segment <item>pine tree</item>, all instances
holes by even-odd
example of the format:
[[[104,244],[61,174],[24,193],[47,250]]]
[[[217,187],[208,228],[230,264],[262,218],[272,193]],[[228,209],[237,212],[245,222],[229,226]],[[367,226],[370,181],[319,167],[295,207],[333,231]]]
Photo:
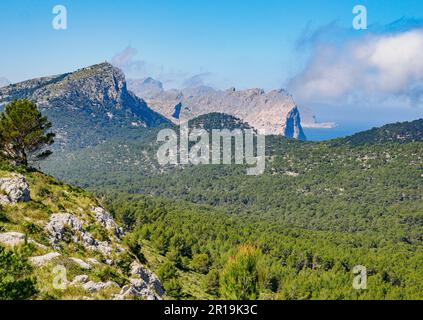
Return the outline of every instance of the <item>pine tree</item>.
[[[0,121],[0,149],[3,157],[11,161],[15,165],[19,165],[28,166],[28,160],[36,161],[44,159],[53,153],[49,150],[44,148],[54,143],[54,133],[48,132],[52,125],[38,110],[36,105],[28,100],[24,99],[22,100],[16,100],[5,106],[5,111],[1,114]]]
[[[257,267],[260,255],[259,251],[253,247],[249,246],[242,246],[238,251],[234,257],[231,257],[221,273],[220,281],[221,289],[221,294],[223,298],[231,300],[256,300],[259,296],[259,273]]]

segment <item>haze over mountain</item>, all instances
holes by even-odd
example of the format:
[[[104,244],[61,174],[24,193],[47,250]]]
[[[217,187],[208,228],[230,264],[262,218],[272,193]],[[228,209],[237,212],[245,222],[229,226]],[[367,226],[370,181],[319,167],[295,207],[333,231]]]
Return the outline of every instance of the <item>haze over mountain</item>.
[[[7,79],[3,77],[0,77],[0,88],[6,86],[10,84],[10,81]]]

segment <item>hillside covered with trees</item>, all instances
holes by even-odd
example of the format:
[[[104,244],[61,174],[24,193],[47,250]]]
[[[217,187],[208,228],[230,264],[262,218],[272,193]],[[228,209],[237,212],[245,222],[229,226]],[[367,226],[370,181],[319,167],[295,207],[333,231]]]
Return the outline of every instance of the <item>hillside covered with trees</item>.
[[[60,158],[60,164],[53,159],[48,168],[55,175],[67,181],[87,188],[108,199],[111,211],[133,236],[141,252],[156,261],[155,269],[164,276],[165,285],[179,287],[174,296],[181,298],[237,298],[240,267],[250,269],[247,282],[254,283],[254,288],[241,298],[307,299],[420,299],[423,286],[422,272],[423,210],[423,144],[419,137],[422,121],[385,126],[392,135],[381,141],[381,135],[373,130],[351,137],[324,142],[304,142],[272,136],[266,138],[266,171],[261,176],[245,176],[245,165],[212,165],[159,167],[155,159],[157,145],[154,133],[143,138],[123,141],[118,140]],[[354,277],[353,268],[359,265],[366,266],[368,274],[368,289],[359,291],[351,287]],[[210,121],[217,124],[224,120],[212,114]],[[204,117],[198,122],[203,126],[208,126]]]

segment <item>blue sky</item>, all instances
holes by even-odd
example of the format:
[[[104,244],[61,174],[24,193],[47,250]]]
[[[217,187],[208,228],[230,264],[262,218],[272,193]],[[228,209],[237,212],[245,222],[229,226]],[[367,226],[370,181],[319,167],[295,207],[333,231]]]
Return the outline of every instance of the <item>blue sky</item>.
[[[348,1],[301,0],[297,1],[269,0],[166,0],[123,1],[65,0],[1,0],[0,5],[0,30],[4,45],[0,51],[1,75],[14,81],[46,74],[63,72],[111,58],[129,45],[138,50],[137,58],[167,70],[177,72],[192,74],[207,72],[215,73],[241,87],[273,87],[282,85],[302,64],[296,57],[302,53],[296,51],[295,44],[304,29],[309,23],[317,27],[337,20],[341,26],[350,27],[353,16],[351,11],[355,4],[365,4],[369,12],[369,23],[385,24],[404,16],[414,17],[417,12],[423,13],[423,2],[419,0],[411,1]],[[51,23],[53,16],[52,9],[55,4],[64,4],[68,10],[68,31],[53,30]]]
[[[220,87],[234,86],[238,88],[259,87],[270,89],[289,86],[303,75],[311,76],[303,70],[310,66],[310,58],[313,54],[313,46],[298,46],[299,40],[323,26],[334,25],[350,34],[353,19],[352,8],[358,4],[365,5],[368,11],[368,24],[375,30],[403,17],[419,19],[423,17],[423,0],[370,0],[366,1],[350,0],[304,0],[294,1],[272,0],[170,0],[119,1],[69,0],[1,0],[0,5],[0,37],[2,44],[0,51],[0,77],[5,77],[14,82],[35,77],[71,71],[81,67],[112,59],[129,48],[131,53],[131,64],[139,67],[126,70],[133,77],[143,77],[149,75],[160,78],[169,86],[180,84],[191,77],[200,74],[205,83]],[[52,28],[52,8],[58,4],[65,5],[68,11],[68,29],[59,31]],[[305,101],[313,108],[320,109],[323,116],[332,114],[321,104]],[[407,113],[412,117],[419,113],[414,109]],[[369,32],[353,30],[356,34]],[[339,104],[349,104],[339,99]]]

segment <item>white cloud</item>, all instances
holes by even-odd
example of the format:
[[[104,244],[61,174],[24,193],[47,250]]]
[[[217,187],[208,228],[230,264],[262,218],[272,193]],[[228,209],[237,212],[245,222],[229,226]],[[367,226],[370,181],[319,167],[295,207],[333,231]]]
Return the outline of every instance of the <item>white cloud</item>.
[[[145,74],[147,66],[146,62],[141,60],[136,60],[135,58],[138,52],[135,48],[129,46],[122,51],[118,53],[112,58],[111,63],[115,66],[121,69],[128,74]]]
[[[422,86],[423,82],[423,28],[392,34],[368,34],[338,43],[321,42],[317,41],[312,44],[312,54],[304,70],[290,81],[290,88],[294,94],[302,103],[319,102],[332,104],[375,103],[392,103],[406,105],[421,105],[423,94]]]

